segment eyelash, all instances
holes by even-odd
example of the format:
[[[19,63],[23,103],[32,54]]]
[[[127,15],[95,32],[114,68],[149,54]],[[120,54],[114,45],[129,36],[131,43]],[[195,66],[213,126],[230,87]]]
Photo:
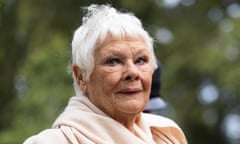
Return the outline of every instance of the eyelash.
[[[111,66],[115,66],[115,65],[123,63],[121,59],[119,58],[108,58],[105,63],[106,64]],[[138,57],[135,61],[134,63],[137,64],[141,65],[146,63],[147,61],[148,63],[148,58],[144,56],[140,56],[142,57]]]
[[[139,63],[140,65],[145,63],[149,61],[148,60],[146,57],[142,56],[143,57],[138,57],[135,62],[135,63]],[[140,61],[141,61],[141,62],[140,63]]]
[[[121,61],[119,58],[110,58],[106,60],[105,64],[107,64],[111,66],[113,66],[122,62]]]

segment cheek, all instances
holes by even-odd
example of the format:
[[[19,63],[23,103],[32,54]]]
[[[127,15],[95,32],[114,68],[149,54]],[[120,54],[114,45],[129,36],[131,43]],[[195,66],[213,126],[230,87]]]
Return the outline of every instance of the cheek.
[[[117,84],[118,85],[121,78],[119,72],[116,72],[112,73],[105,73],[105,75],[103,79],[101,80],[105,82],[103,83],[101,83],[103,87],[103,89],[105,89],[109,91],[113,90],[111,91],[113,91],[116,86],[117,88]]]
[[[143,83],[143,84],[145,88],[150,90],[152,79],[152,69],[150,68],[151,69],[147,68],[149,69],[143,69],[142,71],[142,75],[141,75]]]
[[[102,69],[100,70],[96,73],[94,73],[95,76],[93,77],[91,81],[92,81],[93,88],[98,88],[98,90],[99,92],[107,94],[108,93],[112,93],[114,89],[117,85],[119,82],[121,74],[117,71],[113,71],[115,72],[108,70],[110,69],[106,70]],[[95,89],[94,91],[96,91]]]
[[[151,84],[152,80],[152,77],[150,76],[145,76],[143,80],[144,83],[144,87],[150,91]]]

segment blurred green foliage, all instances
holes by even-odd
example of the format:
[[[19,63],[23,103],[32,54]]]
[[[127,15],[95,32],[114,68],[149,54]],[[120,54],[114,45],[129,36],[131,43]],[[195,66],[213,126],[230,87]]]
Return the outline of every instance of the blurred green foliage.
[[[14,0],[0,0],[0,7],[0,97],[0,143],[5,144],[21,143],[28,137],[50,127],[52,123],[64,108],[69,98],[74,94],[71,75],[68,65],[71,58],[71,41],[74,30],[80,25],[82,12],[80,7],[95,3],[109,3],[123,11],[131,11],[142,20],[144,26],[155,39],[155,48],[156,54],[162,64],[162,96],[168,102],[167,115],[177,121],[186,133],[189,143],[200,144],[210,144],[214,143],[223,144],[239,144],[240,137],[232,137],[226,132],[230,131],[225,127],[225,122],[230,114],[240,115],[240,9],[240,4],[235,0],[214,0],[210,1],[192,0],[181,0],[170,3],[166,0],[147,0],[143,1],[131,0],[102,1],[92,0],[71,0],[67,1],[61,0],[24,0],[20,1]],[[203,89],[208,87],[213,88],[206,96],[202,95]],[[239,121],[232,125],[236,128],[240,127]]]

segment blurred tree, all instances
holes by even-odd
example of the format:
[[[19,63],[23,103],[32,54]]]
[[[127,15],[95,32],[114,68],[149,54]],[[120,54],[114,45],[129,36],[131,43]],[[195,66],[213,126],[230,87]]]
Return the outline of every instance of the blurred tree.
[[[0,4],[1,11],[0,16],[0,65],[1,69],[0,73],[1,77],[0,82],[0,112],[1,116],[0,123],[0,130],[4,128],[9,126],[9,122],[12,120],[13,116],[8,113],[14,113],[14,106],[12,102],[14,101],[16,93],[15,94],[14,81],[15,75],[17,74],[17,70],[19,66],[26,54],[29,37],[28,33],[25,35],[19,31],[18,12],[19,5],[19,1],[1,1]],[[29,29],[30,31],[30,26]]]

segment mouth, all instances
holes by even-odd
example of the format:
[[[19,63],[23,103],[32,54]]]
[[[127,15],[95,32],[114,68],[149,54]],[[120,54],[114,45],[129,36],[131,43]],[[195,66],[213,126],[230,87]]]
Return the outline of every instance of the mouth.
[[[136,88],[132,88],[130,89],[123,89],[117,92],[117,94],[131,95],[134,95],[142,92],[142,89]]]

